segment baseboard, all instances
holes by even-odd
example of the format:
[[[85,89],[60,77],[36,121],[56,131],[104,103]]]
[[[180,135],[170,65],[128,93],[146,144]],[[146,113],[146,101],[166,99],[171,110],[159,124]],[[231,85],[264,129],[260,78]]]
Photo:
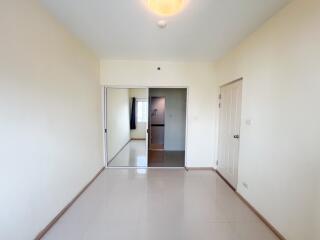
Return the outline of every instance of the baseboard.
[[[35,240],[39,240],[43,238],[44,236],[53,226],[63,215],[74,203],[86,190],[96,179],[103,171],[105,168],[104,166],[92,179],[88,184],[86,184],[84,188],[68,203],[54,218],[44,229],[40,231],[40,232],[35,238]]]
[[[131,140],[144,140],[145,142],[146,138],[131,138]]]
[[[231,189],[236,192],[236,190],[224,177],[218,170],[215,170],[218,175]]]
[[[258,211],[238,192],[236,190],[235,192],[240,199],[250,208],[265,225],[281,240],[286,240],[286,239],[271,223]]]
[[[281,240],[286,240],[286,239],[271,223],[258,211],[238,192],[237,191],[222,175],[219,171],[216,170],[217,174],[236,194],[254,213],[274,234]]]
[[[107,165],[111,163],[123,149],[131,142],[131,139],[129,139],[127,143],[114,155],[110,161],[107,161]]]
[[[195,172],[195,170],[200,171],[215,171],[215,169],[211,167],[185,167],[186,171],[190,171],[194,170]]]

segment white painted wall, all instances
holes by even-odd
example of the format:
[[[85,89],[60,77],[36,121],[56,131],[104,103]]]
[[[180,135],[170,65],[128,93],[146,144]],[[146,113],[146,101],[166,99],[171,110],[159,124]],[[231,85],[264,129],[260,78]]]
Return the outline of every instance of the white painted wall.
[[[127,144],[130,139],[130,127],[129,104],[129,90],[127,89],[107,88],[107,130],[108,162]]]
[[[187,111],[188,124],[187,135],[186,165],[189,167],[213,167],[214,163],[216,144],[216,130],[217,108],[216,100],[218,95],[218,91],[214,73],[213,64],[207,63],[180,63],[158,62],[128,61],[113,61],[101,60],[101,83],[104,84],[118,86],[127,86],[135,87],[148,86],[152,87],[159,86],[172,87],[181,86],[188,87],[189,91]],[[156,70],[159,65],[161,67],[161,71]],[[200,141],[204,144],[199,144]]]
[[[314,227],[316,210],[319,206],[316,195],[316,185],[318,180],[320,152],[319,153],[320,119],[319,105],[320,101],[320,60],[320,33],[319,29],[320,15],[320,0],[296,0],[290,4],[255,33],[249,37],[236,48],[216,64],[215,70],[221,84],[244,76],[243,87],[243,104],[238,191],[270,221],[287,239],[294,240],[308,239],[313,240],[320,239],[316,235],[314,229],[319,229],[320,225]],[[253,120],[251,126],[244,124],[247,119]],[[243,187],[242,182],[248,183],[248,191]]]
[[[164,149],[170,151],[184,151],[185,149],[186,112],[186,96],[187,94],[186,89],[166,89],[159,88],[155,89],[150,89],[149,96],[160,97],[165,97],[165,130],[164,145]]]
[[[146,131],[147,123],[143,123],[139,122],[136,121],[136,129],[132,130],[130,130],[130,137],[134,139],[145,139],[146,137]],[[140,99],[146,99],[147,102],[148,100],[148,89],[146,88],[131,88],[130,90],[129,88],[130,102],[130,108],[131,110],[132,102],[132,98],[134,97]],[[137,109],[136,110],[137,112]]]
[[[0,217],[0,239],[12,240],[19,239],[33,239],[58,213],[95,175],[103,166],[102,140],[101,101],[99,78],[99,62],[95,56],[76,40],[42,8],[36,0],[2,0],[0,10],[0,143],[0,200],[1,204]]]

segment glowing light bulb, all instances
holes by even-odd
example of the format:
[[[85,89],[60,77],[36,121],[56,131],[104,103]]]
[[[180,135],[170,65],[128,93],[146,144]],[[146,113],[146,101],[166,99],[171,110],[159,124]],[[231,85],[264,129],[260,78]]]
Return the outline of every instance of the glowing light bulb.
[[[182,9],[185,5],[185,0],[147,0],[147,4],[150,9],[150,10],[159,15],[164,16],[169,16],[174,15],[181,11]]]

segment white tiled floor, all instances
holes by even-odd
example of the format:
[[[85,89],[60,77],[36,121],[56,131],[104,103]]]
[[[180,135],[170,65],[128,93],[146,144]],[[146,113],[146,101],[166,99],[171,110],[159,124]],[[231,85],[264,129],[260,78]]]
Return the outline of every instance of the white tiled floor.
[[[110,167],[147,167],[148,164],[147,159],[146,141],[144,140],[131,140],[115,157],[109,164]]]
[[[196,240],[274,240],[278,239],[213,171],[194,171],[155,169],[106,169],[98,178],[54,226],[43,239],[50,240],[79,240],[83,239],[90,240]]]

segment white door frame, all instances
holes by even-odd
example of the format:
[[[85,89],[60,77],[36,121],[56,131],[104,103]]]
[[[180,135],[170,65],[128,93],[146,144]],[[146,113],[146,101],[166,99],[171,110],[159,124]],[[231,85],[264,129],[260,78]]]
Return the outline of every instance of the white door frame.
[[[238,186],[233,186],[219,171],[219,163],[218,165],[219,159],[219,153],[220,129],[221,121],[220,123],[221,110],[219,106],[218,116],[217,132],[217,145],[216,161],[217,165],[216,166],[216,170],[219,175],[227,182],[230,187],[236,189],[237,187]],[[242,77],[237,79],[226,83],[219,86],[219,97],[221,93],[221,88],[233,84],[237,82],[242,81],[242,87],[241,92],[243,92],[243,79]],[[242,117],[242,105],[243,99],[241,96],[241,103],[240,114]],[[238,156],[237,170],[238,172],[239,167],[239,153]],[[240,146],[241,136],[240,136],[239,141],[239,151],[240,153]],[[240,118],[240,125],[239,134],[240,134],[241,126],[241,116]],[[238,182],[238,173],[237,174],[237,184]],[[219,98],[219,105],[220,103],[220,96]]]
[[[102,85],[102,99],[103,115],[102,113],[103,127],[102,131],[103,133],[103,150],[104,164],[105,168],[131,168],[135,169],[140,168],[146,168],[167,169],[188,168],[187,164],[188,162],[187,150],[188,144],[187,146],[188,140],[188,120],[189,116],[188,112],[189,106],[189,87],[187,86],[148,86],[126,85],[113,85],[106,84]],[[107,122],[107,106],[106,102],[107,102],[106,96],[107,88],[120,89],[146,89],[148,92],[148,96],[149,94],[149,89],[151,88],[155,88],[166,89],[164,88],[173,89],[186,89],[186,116],[185,139],[185,152],[184,167],[128,167],[112,167],[108,166],[108,152],[107,148],[108,144],[107,139],[107,133],[108,129]],[[149,124],[148,122],[147,126],[147,130],[148,130]],[[147,152],[148,150],[148,142],[147,144]],[[148,157],[147,155],[147,159],[148,161]],[[149,95],[148,98],[149,100]]]
[[[102,128],[103,144],[103,155],[104,167],[106,168],[108,164],[108,153],[107,148],[108,150],[107,132],[107,110],[106,112],[107,106],[107,88],[104,86],[102,86],[101,90],[102,98],[101,96],[102,102],[101,106],[102,108]]]

